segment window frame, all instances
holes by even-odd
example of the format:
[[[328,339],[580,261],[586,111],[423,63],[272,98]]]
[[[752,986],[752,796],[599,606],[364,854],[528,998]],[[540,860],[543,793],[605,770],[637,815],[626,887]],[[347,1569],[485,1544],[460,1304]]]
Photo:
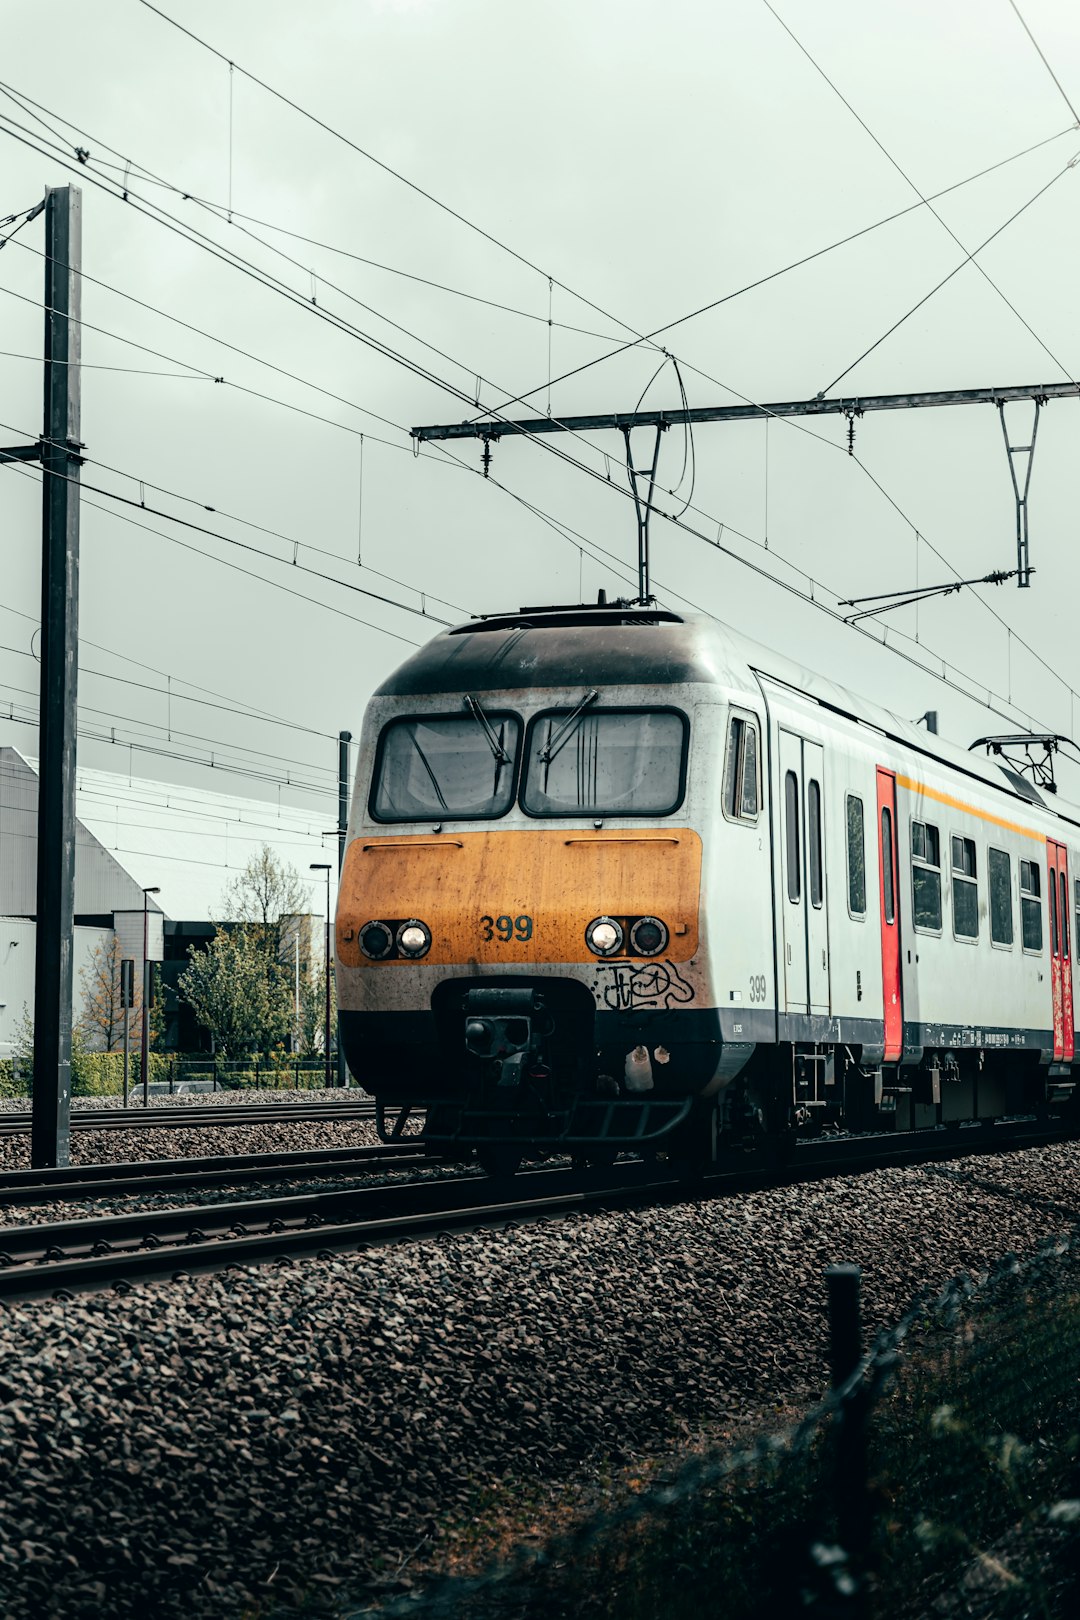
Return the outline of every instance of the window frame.
[[[978,849],[975,839],[962,832],[958,833],[949,831],[949,840],[952,925],[953,937],[956,942],[978,946],[981,936],[978,891]],[[972,934],[958,933],[956,900],[958,884],[971,885],[975,892],[975,914],[976,932]],[[954,846],[956,840],[971,848],[974,874],[970,875],[956,869]]]
[[[823,791],[821,782],[814,776],[807,779],[805,796],[807,889],[812,908],[820,910],[824,907],[825,884],[825,864]]]
[[[1010,852],[997,846],[987,845],[987,875],[988,923],[991,945],[994,949],[1012,951],[1016,943],[1016,920],[1012,882],[1012,856]],[[993,897],[994,889],[991,868],[994,855],[1005,860],[1008,878],[1008,891],[1010,938],[1007,942],[994,937],[994,906]]]
[[[549,705],[530,716],[525,730],[517,779],[516,803],[524,815],[532,820],[561,821],[604,819],[661,819],[672,815],[682,808],[686,795],[690,726],[689,716],[684,710],[673,704],[635,704],[625,703],[612,705],[590,704],[583,714],[586,719],[599,714],[672,714],[680,720],[682,727],[682,739],[677,796],[669,808],[662,810],[651,809],[635,811],[620,809],[592,808],[576,808],[572,810],[532,810],[525,804],[525,791],[535,729],[545,720],[555,715],[569,717],[576,705],[570,700],[563,704]]]
[[[444,811],[437,807],[433,813],[406,818],[382,816],[375,808],[388,736],[394,726],[407,723],[470,719],[469,711],[463,707],[444,711],[424,711],[392,714],[383,722],[377,741],[368,794],[367,809],[372,822],[389,826],[405,826],[411,824],[431,825],[434,821],[493,821],[502,819],[514,809],[518,802],[523,764],[527,725],[519,710],[508,708],[484,710],[488,719],[515,719],[520,728],[517,752],[513,760],[510,797],[505,809],[494,813]]]
[[[1073,926],[1073,943],[1076,961],[1080,963],[1080,878],[1074,877],[1072,881],[1074,890]]]
[[[790,905],[801,905],[803,897],[802,807],[800,802],[801,786],[798,772],[790,768],[785,771],[783,789],[784,813],[784,860],[787,900]],[[793,784],[794,792],[793,797],[789,793],[789,784]],[[794,876],[794,892],[791,884]]]
[[[751,711],[732,705],[728,713],[721,791],[721,808],[724,818],[735,825],[754,826],[759,822],[762,810],[762,768],[761,727],[756,715]],[[735,797],[739,807],[733,812],[728,808],[727,795],[732,749],[732,734],[736,721],[744,726],[743,737],[747,726],[751,727],[755,735],[756,755],[755,762],[756,812],[751,816],[741,812],[743,763],[745,756],[745,741],[738,747],[735,767],[738,771],[737,791]]]
[[[880,807],[879,824],[879,846],[882,865],[882,918],[885,926],[893,926],[897,923],[898,873],[896,818],[892,805],[887,804]]]
[[[912,873],[912,925],[914,931],[933,937],[941,937],[943,933],[944,902],[943,897],[943,875],[941,863],[941,829],[939,824],[926,821],[920,817],[911,816],[909,828],[909,848]],[[938,907],[939,921],[935,927],[916,921],[917,911],[915,888],[915,868],[937,874],[938,883]],[[936,865],[923,856],[916,855],[914,847],[914,830],[916,826],[932,830],[936,838],[938,859]]]
[[[1031,956],[1043,956],[1047,935],[1042,907],[1041,869],[1038,862],[1021,859],[1019,865],[1019,886],[1021,913],[1021,949]],[[1037,948],[1026,943],[1024,932],[1024,902],[1035,903],[1039,920],[1040,942]],[[1023,873],[1026,866],[1034,875],[1036,884],[1034,892],[1029,889],[1025,890]]]
[[[866,831],[865,803],[862,795],[850,791],[845,794],[845,844],[847,860],[847,905],[849,917],[861,923],[866,923],[868,912],[867,888]],[[853,909],[852,902],[851,829],[850,808],[852,802],[857,803],[859,807],[862,867],[862,888],[863,908],[861,912]]]

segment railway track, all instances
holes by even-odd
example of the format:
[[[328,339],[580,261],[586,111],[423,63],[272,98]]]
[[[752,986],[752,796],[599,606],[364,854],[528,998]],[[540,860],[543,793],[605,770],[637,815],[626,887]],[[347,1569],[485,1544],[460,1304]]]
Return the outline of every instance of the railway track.
[[[308,1176],[340,1176],[419,1167],[432,1161],[415,1142],[379,1146],[142,1161],[123,1163],[76,1165],[52,1169],[23,1169],[0,1172],[0,1206],[44,1202],[64,1202],[101,1197],[199,1189]]]
[[[71,1126],[73,1131],[127,1129],[160,1126],[183,1128],[237,1124],[258,1125],[289,1121],[301,1122],[371,1120],[375,1115],[375,1103],[359,1102],[181,1105],[142,1108],[87,1110],[72,1109]],[[29,1133],[32,1117],[28,1111],[0,1114],[0,1138]]]
[[[1054,1121],[1027,1120],[866,1138],[818,1139],[790,1144],[786,1158],[737,1155],[689,1183],[674,1166],[638,1161],[603,1170],[531,1169],[504,1183],[463,1176],[155,1210],[93,1216],[0,1229],[0,1301],[51,1295],[65,1297],[77,1290],[129,1286],[132,1282],[311,1254],[323,1255],[429,1233],[512,1220],[537,1220],[591,1207],[613,1208],[755,1190],[765,1186],[892,1166],[935,1162],[968,1155],[1076,1139],[1076,1130]],[[403,1146],[391,1161],[403,1165],[411,1149]]]

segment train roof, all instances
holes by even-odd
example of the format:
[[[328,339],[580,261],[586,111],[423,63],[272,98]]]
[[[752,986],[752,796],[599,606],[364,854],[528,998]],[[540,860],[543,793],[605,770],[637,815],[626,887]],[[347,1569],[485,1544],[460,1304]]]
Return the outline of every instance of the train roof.
[[[881,706],[860,697],[788,657],[754,641],[720,621],[704,615],[682,615],[660,608],[615,603],[531,608],[476,618],[440,633],[399,666],[376,691],[378,696],[418,697],[453,693],[546,687],[702,684],[751,689],[760,677],[790,689],[795,694],[878,731],[923,755],[1074,822],[1080,820],[1080,809],[1040,792],[1029,780],[994,759],[969,752]]]

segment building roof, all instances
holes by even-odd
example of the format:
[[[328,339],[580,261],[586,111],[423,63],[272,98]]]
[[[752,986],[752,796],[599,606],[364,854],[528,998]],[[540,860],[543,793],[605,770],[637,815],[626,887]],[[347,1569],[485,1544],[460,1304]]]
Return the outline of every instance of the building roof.
[[[302,880],[312,879],[312,912],[324,912],[324,874],[308,874],[308,863],[314,860],[333,859],[334,839],[327,835],[326,810],[311,812],[265,800],[251,800],[79,766],[76,783],[77,844],[76,871],[76,914],[93,915],[143,907],[142,885],[161,888],[148,904],[172,917],[199,921],[220,916],[223,889],[266,843],[282,863],[299,869]],[[0,748],[0,914],[33,915],[36,908],[36,763],[9,747]]]

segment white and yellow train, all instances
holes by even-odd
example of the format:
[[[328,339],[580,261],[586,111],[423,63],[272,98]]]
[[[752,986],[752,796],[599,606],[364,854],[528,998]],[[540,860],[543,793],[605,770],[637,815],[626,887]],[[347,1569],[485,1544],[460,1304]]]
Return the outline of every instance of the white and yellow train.
[[[598,1160],[620,1147],[671,1141],[698,1153],[748,1132],[924,1127],[1071,1103],[1075,1051],[1072,928],[1080,896],[1080,816],[999,763],[964,752],[708,620],[618,605],[540,609],[476,620],[438,636],[398,669],[372,697],[364,723],[337,913],[336,942],[341,1037],[352,1074],[388,1110],[425,1107],[430,1139],[477,1147],[484,1162],[504,1165],[530,1146],[562,1147]]]

